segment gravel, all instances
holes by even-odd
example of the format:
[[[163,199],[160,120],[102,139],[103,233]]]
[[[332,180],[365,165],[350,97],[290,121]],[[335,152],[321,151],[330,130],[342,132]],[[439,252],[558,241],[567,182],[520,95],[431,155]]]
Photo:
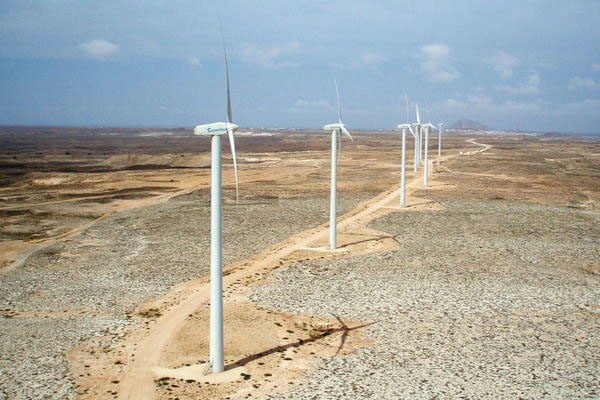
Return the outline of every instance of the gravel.
[[[207,274],[210,261],[209,193],[198,191],[161,204],[123,212],[101,221],[80,235],[59,244],[48,247],[32,255],[21,268],[0,274],[0,311],[5,310],[6,317],[0,317],[0,399],[74,399],[73,379],[69,372],[65,352],[92,337],[110,334],[118,335],[128,325],[136,322],[129,315],[144,300],[162,295],[176,284]],[[259,197],[242,201],[240,206],[224,204],[224,261],[225,265],[253,254],[299,231],[321,224],[327,220],[328,206],[327,198],[314,196],[306,198]],[[366,195],[340,196],[338,209],[341,214],[355,207]],[[36,312],[33,316],[10,316],[10,313]],[[259,230],[256,223],[259,218],[263,222]]]
[[[485,399],[597,399],[600,395],[600,274],[600,227],[598,214],[573,209],[497,201],[477,202],[443,202],[443,211],[391,213],[373,222],[371,227],[395,236],[400,244],[400,250],[355,257],[303,262],[277,273],[271,283],[256,290],[251,298],[260,305],[288,313],[329,316],[333,314],[351,320],[374,324],[360,329],[364,337],[373,341],[372,345],[355,349],[351,354],[323,360],[307,383],[295,385],[291,393],[269,397],[273,399],[444,399],[468,398]]]

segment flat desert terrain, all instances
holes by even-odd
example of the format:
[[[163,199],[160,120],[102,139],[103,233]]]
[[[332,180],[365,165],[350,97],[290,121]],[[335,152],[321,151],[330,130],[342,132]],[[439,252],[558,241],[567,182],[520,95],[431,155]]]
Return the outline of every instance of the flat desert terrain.
[[[430,140],[430,183],[423,188],[423,166],[413,175],[413,140],[407,140],[407,207],[399,208],[401,140],[397,132],[353,132],[354,142],[344,141],[338,167],[338,250],[326,249],[329,205],[330,135],[319,131],[245,131],[236,135],[241,199],[236,205],[231,157],[224,139],[224,227],[225,373],[207,374],[210,242],[210,143],[184,129],[38,128],[3,127],[0,134],[0,399],[597,399],[600,394],[600,140],[590,138],[508,134],[450,133],[443,137],[443,154],[437,157],[437,133]]]

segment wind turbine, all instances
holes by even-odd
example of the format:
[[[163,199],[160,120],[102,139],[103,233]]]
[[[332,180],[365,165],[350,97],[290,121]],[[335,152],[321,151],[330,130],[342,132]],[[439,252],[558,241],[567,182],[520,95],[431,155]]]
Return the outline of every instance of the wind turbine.
[[[428,175],[429,171],[428,156],[428,151],[429,133],[431,128],[435,128],[435,126],[430,123],[428,123],[423,125],[424,131],[425,131],[424,152],[424,174],[423,179],[424,187],[428,187]]]
[[[336,123],[325,125],[322,129],[332,132],[332,143],[331,166],[331,177],[330,200],[330,212],[329,235],[329,246],[332,250],[336,249],[336,193],[337,179],[336,175],[337,169],[337,145],[338,136],[339,134],[340,152],[341,155],[341,135],[343,134],[353,140],[351,135],[342,122],[341,117],[341,109],[339,91],[336,79],[333,77],[336,92],[338,115],[338,122]]]
[[[423,149],[424,155],[424,168],[423,185],[426,189],[428,187],[429,169],[428,157],[429,143],[429,134],[435,126],[429,122],[426,124],[421,125],[424,129],[424,135],[425,137]],[[429,116],[429,113],[426,114]]]
[[[416,104],[416,113],[417,123],[413,124],[415,127],[415,133],[414,131],[415,139],[414,165],[414,172],[415,176],[417,175],[420,162],[421,143],[421,125],[419,109],[418,104]]]
[[[214,373],[224,372],[223,317],[222,270],[222,201],[221,150],[221,137],[226,134],[228,135],[233,160],[236,191],[236,203],[239,198],[239,190],[236,155],[234,137],[234,132],[238,130],[238,126],[232,122],[231,102],[227,55],[224,37],[221,29],[221,34],[224,56],[227,109],[227,121],[195,126],[194,131],[195,135],[211,137],[211,258],[210,281],[210,362]]]
[[[419,161],[424,161],[425,157],[424,156],[425,152],[426,144],[424,139],[425,135],[429,133],[429,131],[426,132],[427,129],[421,129],[420,132],[421,136],[420,137],[420,148]],[[429,110],[424,106],[422,106],[420,110],[424,120],[425,120],[429,113],[428,112]],[[423,124],[422,127],[425,128],[427,124]],[[417,116],[420,117],[420,115]],[[431,125],[430,122],[429,125]]]
[[[400,203],[400,207],[405,208],[406,188],[406,170],[405,166],[406,152],[406,132],[408,129],[416,140],[416,136],[409,122],[409,107],[408,98],[405,91],[406,108],[407,114],[407,119],[405,124],[401,124],[396,127],[402,130],[402,140],[401,173],[401,180]]]
[[[402,130],[402,145],[401,168],[401,180],[400,203],[400,207],[405,208],[406,188],[406,173],[405,169],[406,147],[406,131],[408,130],[415,136],[416,136],[412,129],[410,124],[401,124],[396,127]]]
[[[441,157],[441,139],[442,129],[443,123],[439,123],[438,126],[438,157]]]

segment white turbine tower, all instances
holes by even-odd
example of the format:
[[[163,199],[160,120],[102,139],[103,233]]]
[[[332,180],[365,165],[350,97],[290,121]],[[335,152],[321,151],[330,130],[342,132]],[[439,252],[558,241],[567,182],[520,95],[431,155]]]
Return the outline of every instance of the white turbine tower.
[[[227,105],[227,122],[219,122],[203,125],[199,125],[194,128],[194,135],[211,136],[211,258],[210,281],[210,362],[214,373],[224,372],[223,318],[222,271],[222,194],[221,187],[222,183],[221,168],[221,138],[224,134],[228,135],[233,160],[236,191],[236,203],[239,198],[239,191],[234,133],[239,127],[232,122],[231,102],[227,55],[223,33],[221,32],[224,56]]]
[[[414,165],[414,175],[417,175],[420,162],[421,143],[421,125],[419,109],[418,104],[416,104],[416,115],[417,121],[414,125],[415,125],[415,133],[414,131],[415,139]]]
[[[425,137],[426,133],[430,133],[431,132],[426,132],[425,133],[426,129],[420,129],[420,148],[419,161],[424,161],[425,159],[425,148],[426,144],[425,141]],[[426,107],[422,106],[420,110],[421,111],[418,116],[418,117],[420,121],[421,113],[425,121],[427,114],[428,116],[428,111]],[[420,127],[425,128],[427,124],[424,124]],[[429,125],[431,125],[430,122]]]
[[[423,181],[424,187],[428,187],[428,176],[429,172],[428,153],[429,141],[428,143],[430,129],[436,127],[431,124],[432,123],[428,123],[423,125],[424,131],[425,131],[424,136],[425,136],[424,145],[424,172]]]
[[[406,140],[406,131],[409,130],[413,136],[413,137],[417,138],[409,122],[409,105],[408,98],[405,91],[406,109],[406,123],[398,125],[396,128],[402,130],[402,138],[401,173],[401,180],[400,203],[400,207],[405,208],[406,192]]]
[[[406,172],[405,168],[406,148],[406,131],[409,130],[416,138],[416,136],[412,129],[410,124],[406,123],[407,124],[401,124],[396,127],[402,130],[402,145],[401,168],[401,180],[400,203],[400,207],[405,208],[406,186]]]
[[[330,214],[329,237],[329,246],[331,250],[336,249],[336,193],[337,179],[336,175],[337,169],[338,136],[339,134],[340,155],[341,153],[341,135],[344,134],[352,140],[352,137],[341,120],[341,109],[339,91],[336,79],[333,77],[336,91],[338,115],[338,122],[336,123],[325,125],[322,129],[332,132],[332,144],[331,167],[331,178],[330,201]]]
[[[439,123],[438,126],[438,157],[441,157],[441,141],[442,129],[443,123]]]

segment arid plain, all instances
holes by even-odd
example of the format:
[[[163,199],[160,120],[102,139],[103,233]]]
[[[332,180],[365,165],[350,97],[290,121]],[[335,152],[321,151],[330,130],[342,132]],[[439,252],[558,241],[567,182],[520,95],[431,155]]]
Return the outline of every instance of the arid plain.
[[[455,133],[444,136],[442,156],[438,158],[436,134],[430,142],[431,187],[422,189],[422,168],[416,178],[412,173],[412,140],[408,140],[408,208],[399,209],[400,141],[397,132],[356,132],[354,142],[344,141],[338,171],[339,250],[325,250],[329,191],[329,134],[315,131],[256,131],[237,134],[241,197],[236,206],[230,155],[225,148],[224,184],[225,338],[226,372],[217,376],[205,373],[208,354],[209,183],[210,165],[209,142],[182,129],[6,128],[0,130],[0,398],[13,399],[205,399],[228,398],[313,399],[598,398],[600,387],[600,141],[591,138],[509,134]]]

